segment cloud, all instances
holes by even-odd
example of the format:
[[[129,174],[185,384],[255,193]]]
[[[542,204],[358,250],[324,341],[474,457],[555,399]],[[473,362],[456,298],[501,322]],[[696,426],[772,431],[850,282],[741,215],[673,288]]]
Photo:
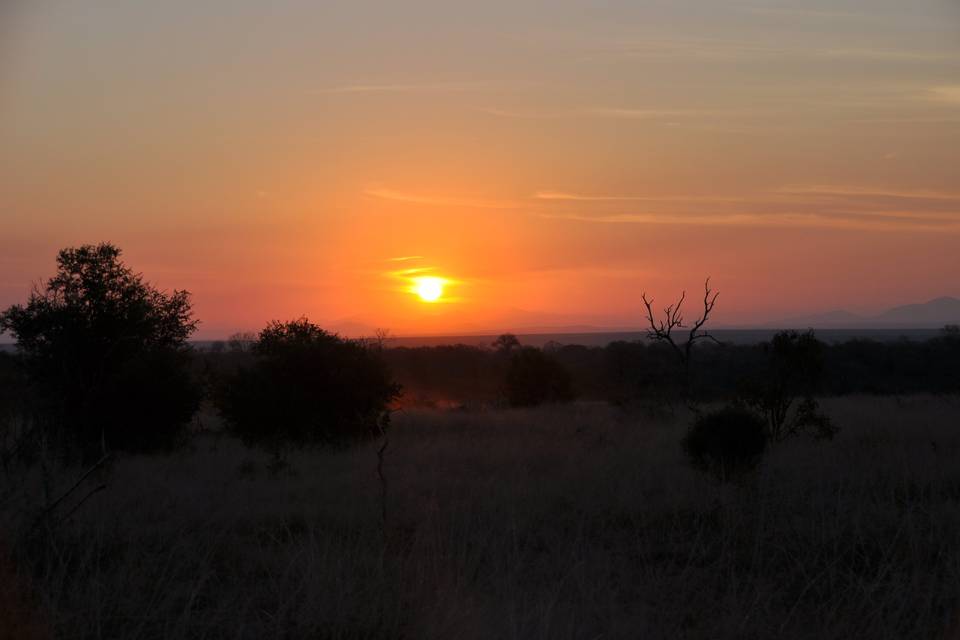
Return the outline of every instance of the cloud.
[[[871,49],[849,49],[839,48],[837,49],[815,49],[810,51],[811,55],[824,58],[843,59],[843,58],[865,60],[913,62],[927,62],[955,60],[958,53],[953,51],[949,53],[919,50]]]
[[[821,228],[847,230],[886,231],[960,232],[960,216],[926,218],[918,216],[899,217],[890,215],[866,216],[862,214],[792,213],[768,214],[743,213],[733,214],[677,214],[631,213],[603,215],[595,215],[571,213],[543,213],[541,217],[593,223],[616,224],[719,226],[734,226],[768,228]]]
[[[511,201],[500,201],[418,194],[410,193],[391,189],[375,188],[369,188],[364,191],[365,195],[381,199],[435,206],[446,206],[491,209],[510,209],[523,208],[524,204]]]
[[[706,60],[711,62],[724,61],[755,60],[761,58],[788,58],[814,60],[851,60],[880,63],[885,62],[923,63],[956,61],[959,52],[955,49],[946,51],[943,47],[877,48],[849,46],[845,41],[837,41],[836,47],[826,43],[814,47],[809,41],[762,38],[753,37],[740,39],[681,36],[667,37],[653,37],[641,35],[594,37],[584,38],[579,34],[562,34],[554,37],[583,51],[588,61],[597,57]],[[819,14],[825,19],[827,14]]]
[[[579,110],[578,115],[584,115],[602,118],[631,119],[652,119],[663,118],[692,117],[715,114],[715,112],[700,110],[676,109],[650,109],[603,107],[592,107]]]
[[[858,198],[888,198],[918,200],[955,201],[960,202],[960,193],[955,193],[932,190],[912,189],[895,189],[866,186],[844,185],[788,185],[777,190],[777,193],[792,195],[804,195]]]
[[[562,191],[540,191],[533,196],[543,203],[542,217],[571,220],[593,223],[764,227],[771,228],[798,228],[802,227],[880,231],[929,231],[960,232],[960,194],[936,190],[880,188],[871,186],[828,185],[790,185],[769,191],[750,193],[735,197],[687,196],[645,196],[610,194],[586,195]],[[619,203],[642,202],[646,204],[644,212],[610,211]],[[579,211],[571,211],[571,206],[579,207]]]
[[[931,88],[929,92],[934,100],[956,104],[960,104],[960,85],[949,85]]]
[[[805,9],[789,7],[748,6],[750,7],[739,7],[740,11],[756,14],[769,15],[781,15],[789,17],[800,17],[832,20],[837,19],[853,19],[860,20],[870,15],[868,14],[845,11],[810,9]]]
[[[423,259],[425,256],[414,255],[412,256],[405,256],[388,258],[387,260],[391,262],[403,262],[407,261]]]
[[[588,195],[557,191],[537,191],[534,196],[537,200],[558,201],[597,202],[637,201],[650,202],[743,202],[747,198],[737,197],[693,196],[647,196],[612,194],[600,195]]]
[[[535,109],[519,110],[484,107],[478,109],[490,115],[507,118],[548,119],[573,118],[624,119],[633,120],[656,120],[682,118],[690,118],[721,115],[737,115],[736,113],[694,109],[660,109],[621,107],[596,106],[592,107],[576,107],[564,109],[545,110]]]
[[[486,114],[498,117],[506,118],[531,119],[542,119],[565,118],[571,117],[572,112],[568,110],[560,111],[555,110],[551,111],[547,110],[517,110],[488,107],[478,107],[477,110]]]
[[[487,200],[416,194],[386,189],[367,189],[366,194],[373,197],[427,205],[525,210],[543,218],[588,222],[592,223],[764,227],[769,228],[818,228],[875,231],[927,231],[960,232],[960,193],[923,189],[901,189],[856,185],[811,184],[807,185],[789,185],[775,189],[732,196],[603,194],[587,194],[558,190],[543,190],[535,192],[528,201]],[[630,203],[644,203],[645,210],[640,212],[621,210]]]
[[[436,83],[410,83],[376,84],[356,84],[344,85],[320,90],[316,93],[331,94],[358,94],[381,93],[408,93],[431,92],[454,92],[479,90],[487,86],[483,84],[474,82],[438,82]]]

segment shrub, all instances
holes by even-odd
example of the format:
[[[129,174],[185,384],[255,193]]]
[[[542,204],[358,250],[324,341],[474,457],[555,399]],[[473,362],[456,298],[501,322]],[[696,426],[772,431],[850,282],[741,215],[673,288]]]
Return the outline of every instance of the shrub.
[[[387,406],[399,396],[399,386],[394,383],[386,366],[376,351],[366,348],[362,343],[341,338],[324,330],[304,318],[286,323],[273,322],[264,329],[252,347],[253,363],[223,377],[216,395],[216,403],[230,430],[249,444],[264,447],[278,455],[284,446],[314,444],[343,445],[379,434]]]
[[[566,370],[555,360],[537,348],[531,347],[522,347],[514,351],[506,374],[504,390],[508,403],[514,407],[529,407],[551,402],[568,402],[574,398],[570,376]]]
[[[754,469],[760,462],[768,444],[768,439],[764,421],[761,417],[743,405],[733,404],[716,411],[698,416],[683,440],[682,445],[693,467],[713,474],[722,480],[737,476]]]
[[[36,287],[25,305],[14,305],[0,315],[0,330],[7,330],[16,338],[18,351],[42,412],[44,427],[68,445],[78,445],[86,459],[100,454],[103,448],[139,451],[167,448],[176,444],[199,404],[200,393],[189,372],[190,350],[186,340],[196,328],[187,291],[176,291],[168,295],[152,287],[119,260],[121,250],[109,244],[63,249],[57,256],[57,272],[42,290]]]

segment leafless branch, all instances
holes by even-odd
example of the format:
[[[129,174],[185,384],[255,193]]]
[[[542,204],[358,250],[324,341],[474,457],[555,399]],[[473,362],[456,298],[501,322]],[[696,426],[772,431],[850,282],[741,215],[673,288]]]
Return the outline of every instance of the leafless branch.
[[[711,290],[709,276],[704,285],[703,312],[689,326],[684,324],[682,308],[686,295],[684,290],[677,302],[668,306],[663,309],[662,319],[657,318],[653,310],[653,299],[648,299],[644,291],[641,297],[646,309],[646,317],[650,328],[647,331],[647,337],[652,340],[665,342],[669,344],[677,354],[683,366],[688,368],[692,347],[697,340],[708,339],[720,345],[720,341],[706,331],[702,330],[715,306],[719,293]],[[674,339],[674,329],[688,329],[686,340],[681,344]]]
[[[688,345],[699,339],[709,339],[719,344],[719,341],[713,336],[707,332],[698,333],[703,326],[707,321],[715,305],[716,301],[719,296],[719,292],[714,293],[710,286],[710,278],[708,277],[705,282],[704,286],[703,313],[694,323],[690,329],[688,339]]]
[[[108,462],[112,454],[106,453],[91,467],[80,476],[73,485],[58,498],[49,505],[40,515],[35,522],[34,527],[38,526],[42,521],[52,514],[56,507],[64,501],[68,497],[94,472]],[[81,500],[81,504],[94,493],[102,490],[98,488],[93,491]]]

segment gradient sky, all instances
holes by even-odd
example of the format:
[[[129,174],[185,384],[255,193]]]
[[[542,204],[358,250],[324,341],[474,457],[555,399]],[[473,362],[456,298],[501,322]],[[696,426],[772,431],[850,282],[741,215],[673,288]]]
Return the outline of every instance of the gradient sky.
[[[401,335],[578,324],[622,327],[640,324],[643,289],[662,302],[685,288],[695,292],[708,274],[719,291],[717,323],[746,324],[841,307],[863,313],[960,291],[960,4],[951,0],[796,0],[792,1],[640,0],[335,1],[260,0],[8,0],[0,6],[0,308],[25,299],[31,283],[50,276],[58,247],[110,240],[124,249],[126,260],[157,286],[191,290],[205,338],[304,315],[330,328],[355,332],[383,326]],[[450,278],[444,302],[426,305],[406,290],[411,272]]]

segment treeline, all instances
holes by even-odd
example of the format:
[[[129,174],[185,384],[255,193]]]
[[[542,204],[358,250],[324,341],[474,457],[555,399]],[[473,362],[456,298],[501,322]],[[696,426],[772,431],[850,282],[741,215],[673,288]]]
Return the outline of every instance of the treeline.
[[[960,331],[946,327],[939,337],[925,341],[884,342],[860,339],[834,344],[820,342],[823,365],[819,393],[826,395],[871,394],[951,393],[960,390]],[[635,342],[614,342],[604,347],[546,344],[541,352],[560,366],[570,378],[572,392],[581,399],[627,403],[638,400],[667,400],[681,392],[680,367],[670,347],[661,343]],[[464,345],[386,348],[383,356],[403,387],[408,401],[428,404],[494,402],[503,399],[506,371],[510,362],[499,349]],[[698,344],[691,369],[692,392],[700,399],[715,400],[736,396],[768,361],[770,344],[740,345]]]
[[[768,375],[773,348],[770,341],[749,345],[701,343],[693,350],[688,383],[683,366],[670,346],[662,342],[618,341],[603,347],[549,343],[541,348],[523,345],[508,333],[485,347],[460,344],[414,347],[389,347],[389,340],[376,342],[381,359],[402,390],[394,407],[463,408],[490,406],[528,406],[574,399],[607,402],[620,406],[672,409],[691,397],[703,402],[721,402],[743,397]],[[859,339],[834,344],[818,341],[814,332],[804,333],[816,342],[816,382],[814,392],[823,397],[855,394],[900,395],[923,393],[941,394],[960,393],[960,331],[949,325],[935,338],[923,341],[903,340],[888,342]],[[196,369],[206,376],[220,376],[245,366],[255,358],[251,348],[255,335],[208,347],[196,353]]]

